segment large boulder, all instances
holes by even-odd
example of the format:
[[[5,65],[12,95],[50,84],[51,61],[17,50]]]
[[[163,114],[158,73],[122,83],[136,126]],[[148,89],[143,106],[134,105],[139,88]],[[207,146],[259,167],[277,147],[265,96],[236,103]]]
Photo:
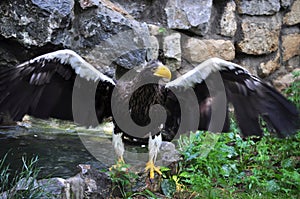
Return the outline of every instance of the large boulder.
[[[283,57],[283,61],[286,61],[290,59],[295,56],[300,56],[300,34],[288,34],[290,35],[285,35],[282,37],[282,41]]]
[[[278,16],[270,16],[272,17],[259,18],[255,17],[247,18],[243,19],[241,24],[243,39],[238,44],[238,49],[242,52],[248,54],[255,55],[259,55],[268,54],[277,50],[278,49],[279,41],[278,43],[281,25],[281,22]]]
[[[136,21],[124,14],[121,9],[116,9],[110,4],[96,3],[93,1],[79,1],[68,0],[58,1],[52,0],[48,1],[34,0],[22,0],[22,2],[14,0],[9,0],[8,3],[1,0],[0,21],[1,25],[0,32],[0,44],[5,43],[9,43],[5,45],[0,45],[0,53],[3,51],[21,62],[40,54],[59,49],[66,48],[74,50],[94,65],[104,72],[114,72],[108,66],[114,65],[126,68],[131,68],[144,62],[147,57],[147,50],[150,40],[147,25]],[[4,65],[10,65],[10,63],[0,59],[0,63]],[[21,56],[18,49],[22,51]]]
[[[232,37],[235,35],[237,29],[237,25],[235,13],[236,9],[236,5],[234,1],[231,1],[227,3],[225,9],[224,7],[224,12],[220,21],[221,35]]]
[[[233,60],[235,57],[235,49],[234,45],[231,41],[223,40],[203,40],[190,37],[184,42],[183,48],[184,58],[188,60],[189,62],[194,63],[200,63],[212,57],[218,57],[227,60]]]
[[[212,0],[185,0],[187,1],[179,0],[169,0],[166,5],[165,10],[167,17],[167,23],[169,28],[176,29],[182,29],[189,30],[197,34],[201,35],[205,35],[208,31],[211,17],[212,5]]]
[[[279,11],[280,9],[280,0],[250,0],[252,1],[246,0],[239,0],[235,2],[237,2],[238,10],[238,12],[241,14],[254,15],[272,15]]]
[[[285,24],[290,25],[295,25],[300,23],[300,0],[295,0],[293,4],[290,12],[289,12],[284,16],[284,20],[283,18]]]
[[[29,48],[45,46],[48,43],[57,43],[59,42],[63,44],[65,40],[66,35],[64,31],[66,28],[70,26],[71,21],[71,17],[73,14],[74,0],[63,0],[58,2],[54,0],[47,1],[33,0],[22,0],[22,2],[12,0],[7,2],[5,1],[1,1],[0,20],[1,25],[0,32],[1,36],[7,39],[11,39],[15,40],[22,45]]]

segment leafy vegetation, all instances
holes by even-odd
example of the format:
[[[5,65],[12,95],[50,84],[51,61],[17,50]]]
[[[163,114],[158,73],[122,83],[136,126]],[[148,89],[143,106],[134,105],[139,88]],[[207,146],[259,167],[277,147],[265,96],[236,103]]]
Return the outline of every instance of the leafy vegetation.
[[[6,198],[21,199],[25,198],[30,199],[36,199],[44,197],[47,195],[41,188],[38,184],[36,180],[39,172],[39,170],[36,166],[37,160],[38,162],[38,157],[33,158],[28,161],[22,156],[22,161],[23,165],[21,171],[14,173],[14,174],[10,172],[9,165],[4,164],[7,156],[6,154],[0,161],[0,198]]]
[[[121,163],[117,163],[120,164],[115,166],[111,168],[110,169],[109,174],[111,178],[113,186],[112,190],[114,191],[112,192],[118,192],[123,196],[121,197],[126,198],[130,197],[134,194],[132,190],[133,190],[133,185],[135,182],[138,176],[134,172],[130,172],[128,168],[131,166],[129,164]]]
[[[239,130],[233,120],[232,132],[228,133],[216,134],[209,132],[199,131],[188,136],[182,136],[178,142],[179,148],[183,156],[183,161],[179,162],[178,168],[177,172],[172,174],[170,168],[161,168],[163,173],[163,177],[160,182],[161,193],[167,198],[255,198],[281,198],[285,197],[294,198],[300,198],[300,130],[295,136],[284,139],[277,138],[265,131],[266,136],[259,139],[255,137],[243,139],[239,136]],[[129,165],[125,165],[117,170],[112,170],[110,173],[114,184],[121,192],[123,198],[136,198],[133,196],[138,196],[144,198],[160,198],[150,191],[135,192],[133,188],[138,176],[128,170]]]
[[[266,136],[255,142],[249,138],[245,141],[235,132],[223,134],[215,134],[199,131],[189,137],[181,138],[180,143],[183,156],[186,161],[182,161],[180,166],[181,170],[177,175],[180,179],[179,183],[183,184],[189,191],[197,192],[200,198],[253,198],[261,196],[268,197],[279,197],[284,195],[288,195],[295,198],[299,198],[300,182],[300,131],[295,137],[287,139],[280,139],[270,136]],[[217,140],[208,153],[202,150],[203,146],[209,145],[212,140]]]
[[[289,100],[293,102],[297,107],[299,110],[300,108],[300,70],[292,73],[295,81],[285,90],[285,94],[287,95]]]
[[[157,198],[156,194],[155,194],[151,191],[148,189],[142,188],[139,184],[140,178],[145,178],[136,174],[136,171],[130,171],[131,165],[124,163],[122,163],[118,162],[117,164],[110,168],[109,174],[112,181],[112,186],[113,184],[111,195],[115,197],[116,196],[129,199],[138,198]]]

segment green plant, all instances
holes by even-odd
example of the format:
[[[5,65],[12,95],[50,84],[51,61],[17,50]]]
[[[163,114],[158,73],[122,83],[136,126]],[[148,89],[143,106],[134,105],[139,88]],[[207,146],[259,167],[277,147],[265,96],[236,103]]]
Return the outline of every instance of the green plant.
[[[226,198],[235,198],[242,194],[244,197],[251,196],[250,198],[261,195],[273,197],[280,196],[287,194],[298,197],[300,188],[300,159],[299,161],[300,153],[300,131],[296,136],[285,139],[281,139],[268,135],[255,142],[249,138],[244,140],[237,134],[236,123],[232,133],[214,134],[207,132],[199,131],[190,135],[189,137],[182,137],[179,141],[179,145],[184,158],[181,166],[181,170],[178,175],[182,184],[186,185],[191,192],[197,192],[200,198],[213,198],[217,197]],[[213,143],[210,147],[206,148],[208,143]]]
[[[136,173],[130,170],[130,165],[125,163],[119,162],[117,164],[111,167],[108,173],[112,181],[113,188],[112,193],[112,197],[118,196],[121,195],[123,199],[124,198],[129,198],[127,199],[136,198],[141,198],[156,199],[158,198],[155,193],[154,193],[148,189],[148,185],[144,183],[146,177],[137,175]],[[160,183],[160,181],[155,181],[154,184]]]
[[[138,176],[134,173],[129,170],[130,165],[128,164],[123,163],[119,163],[110,168],[109,174],[111,178],[113,186],[113,190],[119,191],[123,198],[127,198],[132,196],[133,194],[132,190],[136,180]]]
[[[129,170],[130,166],[129,164],[118,163],[117,165],[110,168],[109,174],[112,181],[113,186],[112,197],[121,195],[123,199],[124,197],[129,199],[134,198],[140,198],[155,199],[162,198],[159,196],[163,196],[163,198],[174,198],[174,194],[179,195],[178,193],[184,188],[182,184],[179,183],[180,179],[178,175],[170,173],[170,168],[166,167],[160,167],[160,171],[162,172],[162,176],[154,180],[149,184],[146,182],[145,184],[145,180],[149,178],[144,175],[140,176],[134,173]],[[161,189],[161,193],[153,192],[151,186]],[[178,198],[185,198],[184,196]]]
[[[1,170],[0,175],[0,193],[1,193],[9,189],[10,188],[9,177],[10,177],[9,166],[7,165],[5,165],[5,161],[7,157],[7,153],[0,161],[0,172]]]
[[[22,161],[23,165],[21,171],[18,171],[13,174],[10,172],[9,165],[5,165],[5,161],[7,156],[6,154],[0,161],[0,181],[1,187],[0,192],[6,195],[7,198],[22,199],[20,198],[36,199],[44,197],[50,195],[42,189],[37,182],[37,178],[40,170],[36,166],[38,160],[38,156],[27,161],[25,157],[22,157]]]
[[[287,95],[289,100],[293,102],[297,107],[299,110],[300,108],[300,70],[297,71],[292,73],[293,74],[294,82],[292,82],[290,86],[285,90],[285,94]]]
[[[159,26],[158,33],[159,33],[163,34],[167,32],[166,28],[160,27]]]

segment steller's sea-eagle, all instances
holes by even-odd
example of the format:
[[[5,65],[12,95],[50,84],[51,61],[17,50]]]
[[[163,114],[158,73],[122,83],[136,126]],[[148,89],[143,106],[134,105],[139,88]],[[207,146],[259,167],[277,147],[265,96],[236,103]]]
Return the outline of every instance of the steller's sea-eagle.
[[[132,73],[133,75],[115,80],[101,73],[72,50],[60,50],[37,57],[19,65],[0,69],[0,113],[8,115],[12,120],[17,121],[27,114],[40,118],[47,118],[52,117],[67,120],[74,120],[85,125],[92,125],[96,122],[90,120],[90,111],[94,111],[99,122],[105,118],[112,116],[115,126],[113,137],[113,145],[120,161],[123,161],[124,146],[122,140],[122,135],[133,141],[143,142],[149,139],[149,161],[145,169],[150,170],[150,178],[154,178],[154,171],[160,172],[154,164],[162,139],[169,140],[173,139],[176,134],[191,130],[207,130],[223,132],[229,131],[228,104],[232,104],[239,127],[243,136],[257,135],[262,137],[262,130],[260,124],[260,118],[264,119],[268,126],[281,137],[292,135],[299,127],[299,113],[296,107],[271,86],[251,74],[244,68],[236,64],[217,58],[212,58],[202,63],[185,74],[171,81],[171,71],[159,61],[152,61]],[[92,109],[85,109],[81,107],[74,107],[74,100],[78,95],[74,95],[74,90],[82,87],[84,91],[93,87],[95,92],[92,96],[94,101]],[[144,127],[151,126],[144,132],[140,132],[141,129],[126,124],[131,118],[138,127]],[[78,121],[74,116],[74,108],[79,110],[80,119]],[[150,124],[164,114],[163,122]],[[162,106],[154,106],[158,104]]]

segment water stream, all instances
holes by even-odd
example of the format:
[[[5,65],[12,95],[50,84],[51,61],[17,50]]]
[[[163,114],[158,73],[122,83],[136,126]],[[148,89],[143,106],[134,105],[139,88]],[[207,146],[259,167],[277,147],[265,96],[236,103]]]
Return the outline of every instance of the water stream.
[[[71,122],[63,121],[53,119],[45,120],[35,119],[29,118],[31,120],[16,126],[2,127],[0,129],[0,158],[7,154],[6,162],[10,164],[10,169],[15,170],[20,169],[22,165],[22,156],[23,156],[30,160],[33,157],[38,156],[38,166],[41,170],[40,173],[40,177],[61,177],[66,178],[75,175],[79,170],[77,167],[78,164],[89,164],[99,169],[108,168],[115,160],[115,158],[111,143],[112,123],[103,124],[96,128],[87,128],[78,126]],[[127,146],[126,148],[136,157],[136,152],[140,150],[140,147],[134,146]]]

